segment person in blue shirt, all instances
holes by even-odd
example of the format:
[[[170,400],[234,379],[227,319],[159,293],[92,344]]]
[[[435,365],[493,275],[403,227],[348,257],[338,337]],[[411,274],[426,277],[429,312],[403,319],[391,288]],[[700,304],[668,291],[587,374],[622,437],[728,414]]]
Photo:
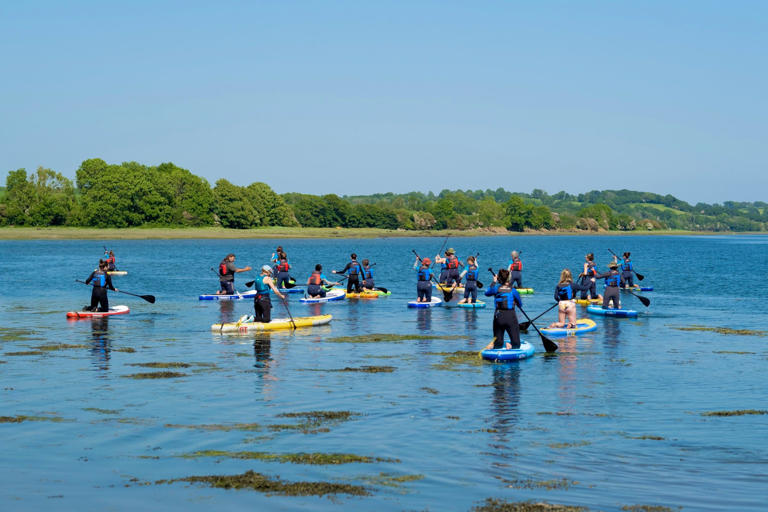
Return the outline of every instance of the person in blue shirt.
[[[469,256],[467,259],[467,268],[462,272],[461,277],[465,278],[464,294],[463,299],[459,300],[459,304],[470,302],[474,304],[477,300],[477,283],[479,271],[477,264],[477,259],[473,256]]]
[[[257,292],[254,298],[254,316],[253,321],[267,323],[271,322],[271,309],[272,307],[270,295],[270,290],[274,292],[282,301],[286,298],[277,288],[272,278],[272,268],[268,265],[263,265],[259,276],[255,279],[254,288]]]
[[[633,267],[632,263],[630,259],[630,252],[623,252],[623,260],[620,265],[621,273],[621,287],[626,288],[634,288],[634,274]]]
[[[318,263],[315,267],[315,271],[311,274],[307,281],[307,293],[310,298],[318,298],[325,297],[327,293],[326,288],[339,284],[338,282],[330,283],[322,272],[322,265]]]
[[[510,272],[506,269],[500,269],[494,277],[493,284],[486,290],[485,295],[494,297],[495,309],[493,323],[493,341],[487,345],[485,349],[498,349],[502,348],[511,349],[520,349],[520,340],[519,325],[514,306],[522,307],[520,295],[510,283]],[[511,342],[504,344],[504,335],[505,331],[509,336]]]
[[[430,268],[431,262],[430,258],[424,258],[421,262],[421,266],[418,266],[419,261],[418,258],[414,264],[415,269],[417,267],[417,302],[431,302],[432,298],[432,286],[431,282],[432,272]]]

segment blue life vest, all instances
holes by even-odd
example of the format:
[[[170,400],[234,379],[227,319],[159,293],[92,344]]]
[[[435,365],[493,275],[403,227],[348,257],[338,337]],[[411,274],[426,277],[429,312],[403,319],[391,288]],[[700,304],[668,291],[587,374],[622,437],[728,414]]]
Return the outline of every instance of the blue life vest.
[[[558,286],[556,292],[558,300],[570,300],[574,298],[573,288],[570,284],[564,287]]]
[[[622,263],[620,267],[622,270],[623,271],[631,271],[633,270],[631,261],[627,260]]]
[[[105,287],[106,285],[106,273],[101,271],[95,271],[94,274],[92,284],[95,288],[97,286],[101,287]]]
[[[373,268],[369,267],[367,269],[365,268],[362,269],[362,273],[364,281],[365,280],[369,280],[373,279],[373,274],[372,269]]]
[[[466,273],[466,278],[467,282],[472,281],[477,281],[479,271],[476,265],[470,265]]]
[[[495,294],[494,301],[496,309],[501,310],[514,310],[515,304],[515,297],[518,293],[515,289],[508,286],[503,286],[495,289]]]
[[[256,277],[254,287],[257,292],[257,295],[268,295],[270,292],[270,288],[264,281],[264,276],[260,275]]]
[[[621,274],[617,273],[609,276],[605,278],[605,286],[608,287],[618,287],[620,284],[620,275]]]
[[[419,282],[420,281],[429,281],[431,276],[431,269],[428,267],[421,267],[417,272]]]
[[[349,276],[357,275],[359,273],[360,267],[360,263],[355,260],[351,260],[349,265],[350,265],[348,269]]]
[[[592,261],[587,263],[587,268],[586,275],[589,277],[596,275],[595,265]]]

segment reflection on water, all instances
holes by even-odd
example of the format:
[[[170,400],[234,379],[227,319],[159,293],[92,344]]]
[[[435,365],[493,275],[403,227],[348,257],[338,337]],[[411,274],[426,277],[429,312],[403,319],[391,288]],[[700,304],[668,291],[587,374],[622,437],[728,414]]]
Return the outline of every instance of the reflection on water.
[[[235,321],[234,315],[235,305],[235,301],[218,301],[219,306],[220,310],[220,323],[230,323]]]
[[[510,363],[498,363],[493,365],[493,374],[491,402],[491,410],[493,418],[492,428],[498,431],[498,435],[503,439],[506,435],[512,433],[519,417],[518,407],[520,402],[520,376],[521,366],[525,362],[512,362]]]
[[[93,317],[91,320],[91,335],[89,340],[91,344],[90,351],[93,357],[93,366],[99,370],[104,371],[109,370],[109,363],[111,356],[110,340],[108,335],[109,319],[108,315],[101,317]]]
[[[259,368],[264,368],[269,366],[271,360],[271,335],[268,333],[260,333],[254,340],[253,344],[255,361],[254,367]]]
[[[417,308],[416,310],[417,320],[416,324],[418,329],[423,332],[430,332],[432,329],[432,308]]]

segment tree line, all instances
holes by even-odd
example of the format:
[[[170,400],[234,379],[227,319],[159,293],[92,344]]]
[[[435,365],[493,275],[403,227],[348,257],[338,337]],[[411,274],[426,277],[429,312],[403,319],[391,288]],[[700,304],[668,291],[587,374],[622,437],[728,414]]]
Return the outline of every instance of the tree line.
[[[133,162],[109,164],[100,159],[88,159],[77,169],[75,182],[52,170],[41,167],[29,175],[24,168],[8,172],[5,189],[0,188],[0,225],[37,226],[127,227],[212,226],[240,229],[277,226],[375,228],[410,230],[450,229],[529,230],[640,230],[679,229],[703,231],[768,231],[768,205],[764,202],[727,202],[712,205],[701,203],[691,205],[670,195],[624,190],[593,191],[576,195],[560,192],[551,195],[538,188],[529,194],[503,190],[444,190],[439,193],[376,194],[361,196],[313,195],[296,193],[276,194],[266,183],[256,182],[241,187],[221,178],[211,187],[207,180],[171,163],[149,166]]]

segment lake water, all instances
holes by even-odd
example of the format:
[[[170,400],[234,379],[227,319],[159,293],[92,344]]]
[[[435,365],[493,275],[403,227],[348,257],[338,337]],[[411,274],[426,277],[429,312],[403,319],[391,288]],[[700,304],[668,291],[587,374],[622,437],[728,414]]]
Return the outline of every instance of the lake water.
[[[405,303],[416,296],[412,249],[433,257],[442,239],[105,241],[129,275],[115,278],[117,288],[158,297],[154,306],[134,297],[110,293],[111,304],[129,304],[132,313],[99,321],[66,321],[65,312],[88,304],[91,290],[73,280],[86,278],[103,251],[94,241],[0,241],[0,359],[2,510],[255,510],[469,510],[489,497],[510,501],[536,500],[614,511],[628,505],[660,505],[687,510],[765,510],[768,493],[768,415],[706,416],[707,411],[767,410],[768,337],[679,329],[697,325],[763,331],[767,326],[761,285],[768,275],[768,236],[655,237],[528,236],[450,239],[460,258],[480,252],[481,281],[490,282],[486,267],[506,265],[510,249],[522,250],[524,285],[536,288],[536,295],[522,297],[526,311],[537,314],[551,305],[553,288],[562,268],[580,269],[585,252],[593,251],[602,270],[614,252],[632,251],[634,266],[656,290],[645,294],[653,302],[648,309],[624,292],[624,304],[643,311],[639,319],[596,319],[598,330],[577,338],[558,339],[559,352],[546,357],[535,331],[523,336],[538,348],[534,358],[510,364],[490,364],[466,355],[489,343],[493,309],[472,311],[457,308],[407,309]],[[278,243],[284,245],[302,283],[318,261],[327,269],[344,267],[352,250],[376,263],[376,281],[393,292],[386,298],[308,306],[289,300],[293,316],[332,313],[330,326],[265,335],[225,336],[210,333],[211,324],[252,312],[252,301],[223,303],[198,301],[198,294],[215,292],[218,280],[210,270],[227,252],[236,252],[238,266],[265,264]],[[158,481],[205,475],[238,475],[250,470],[281,481],[345,484],[368,495],[300,496],[214,488],[202,483]],[[280,455],[299,453],[348,454],[372,459],[337,465],[274,460]],[[437,338],[365,342],[374,332]],[[136,374],[166,371],[182,373],[176,378],[135,379]],[[310,411],[347,411],[337,417],[301,416]],[[177,368],[154,368],[146,363],[185,363]],[[254,274],[237,274],[239,290]],[[333,341],[340,336],[359,336],[358,342]],[[542,326],[555,319],[554,311],[537,322]],[[274,316],[284,316],[283,306],[275,303]]]

